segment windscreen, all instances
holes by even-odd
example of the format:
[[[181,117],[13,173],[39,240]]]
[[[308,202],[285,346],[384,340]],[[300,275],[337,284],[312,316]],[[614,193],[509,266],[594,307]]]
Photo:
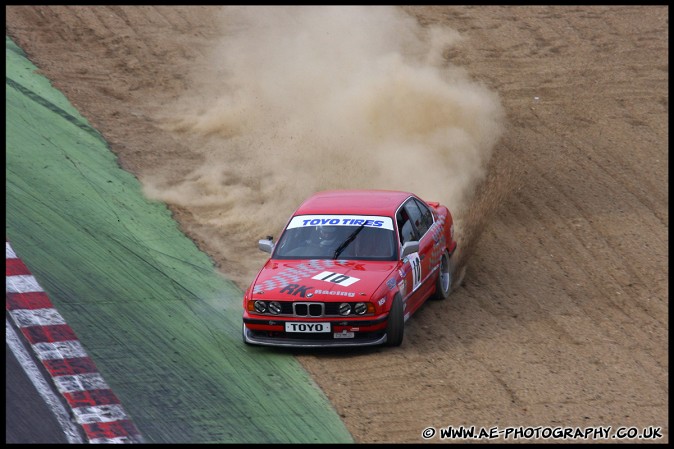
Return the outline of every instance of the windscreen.
[[[293,217],[275,247],[273,258],[278,259],[328,259],[351,260],[380,260],[385,261],[396,260],[398,247],[393,228],[393,223],[391,217],[354,215],[303,215]]]

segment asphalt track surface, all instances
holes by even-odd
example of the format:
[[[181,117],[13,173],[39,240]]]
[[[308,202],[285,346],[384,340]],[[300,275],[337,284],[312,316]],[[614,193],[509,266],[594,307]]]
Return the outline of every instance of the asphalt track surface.
[[[6,362],[5,373],[7,381],[5,394],[6,406],[6,433],[5,440],[7,444],[65,444],[69,442],[60,423],[56,418],[54,412],[39,394],[36,388],[27,375],[22,365],[18,362],[12,349],[6,343]]]
[[[35,68],[7,38],[7,207],[6,236],[78,337],[148,443],[299,443],[348,442],[353,441],[329,402],[293,357],[261,351],[241,344],[241,290],[216,273],[213,262],[180,232],[165,205],[144,199],[136,179],[119,168],[104,139]],[[41,426],[37,413],[22,421],[20,413],[7,409],[7,415],[22,422],[21,426]],[[40,439],[31,434],[18,443]],[[13,376],[7,376],[7,388],[12,388]]]

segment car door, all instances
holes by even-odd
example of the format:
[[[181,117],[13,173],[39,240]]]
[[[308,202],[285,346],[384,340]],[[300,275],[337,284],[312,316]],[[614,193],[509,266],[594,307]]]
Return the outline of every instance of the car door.
[[[433,268],[431,257],[434,242],[429,232],[428,232],[433,223],[433,217],[431,211],[423,202],[416,198],[411,198],[406,202],[405,207],[410,216],[412,223],[416,230],[419,240],[419,251],[418,251],[420,267],[420,284],[418,287],[418,294],[415,300],[421,302],[428,292],[433,287],[432,282],[428,282]],[[421,304],[414,304],[418,306]]]
[[[417,199],[409,198],[397,214],[396,218],[398,223],[401,245],[408,241],[419,241],[419,251],[408,255],[403,262],[402,270],[405,275],[405,281],[407,298],[406,305],[406,313],[413,313],[421,304],[428,291],[433,286],[428,282],[424,282],[431,272],[431,259],[430,254],[432,250],[433,242],[427,232],[429,227],[427,214],[430,210],[424,209]],[[432,214],[430,218],[432,225]]]
[[[414,303],[412,297],[418,290],[421,278],[420,261],[418,251],[406,256],[402,261],[400,272],[403,281],[399,283],[400,292],[402,296],[405,319],[407,318]],[[401,206],[396,215],[396,219],[400,241],[401,248],[407,242],[414,241],[418,241],[419,237],[406,210]]]

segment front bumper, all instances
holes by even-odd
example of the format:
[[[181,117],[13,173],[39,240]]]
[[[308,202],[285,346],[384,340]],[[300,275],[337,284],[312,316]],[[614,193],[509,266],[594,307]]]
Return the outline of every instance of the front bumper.
[[[382,317],[359,321],[349,321],[345,323],[343,319],[302,321],[307,323],[330,322],[331,326],[331,332],[327,333],[316,334],[285,332],[285,322],[298,322],[298,319],[285,319],[287,320],[254,318],[243,316],[243,338],[246,343],[256,345],[303,348],[330,347],[347,347],[372,346],[384,344],[387,339],[385,331],[388,315]],[[353,332],[353,338],[335,338],[334,334],[344,332]]]

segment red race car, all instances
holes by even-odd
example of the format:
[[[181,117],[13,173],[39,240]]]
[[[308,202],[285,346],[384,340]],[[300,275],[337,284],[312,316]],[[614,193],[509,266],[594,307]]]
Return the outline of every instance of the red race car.
[[[272,254],[243,296],[243,341],[248,344],[295,347],[326,347],[380,345],[399,346],[403,340],[405,322],[429,298],[445,299],[461,280],[454,280],[456,243],[452,216],[448,209],[436,202],[426,202],[409,192],[377,190],[336,190],[316,193],[299,206],[288,222],[277,243],[270,237],[259,241],[259,248]]]

